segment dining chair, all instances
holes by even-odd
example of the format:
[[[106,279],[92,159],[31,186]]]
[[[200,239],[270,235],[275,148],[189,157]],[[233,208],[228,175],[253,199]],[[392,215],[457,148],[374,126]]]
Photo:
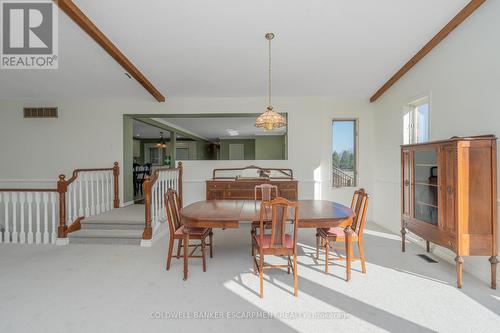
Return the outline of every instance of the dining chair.
[[[200,241],[200,244],[183,244],[183,237],[184,227],[181,222],[179,213],[180,207],[180,202],[176,191],[172,189],[168,189],[167,193],[165,193],[165,205],[169,227],[169,245],[166,269],[169,270],[171,262],[174,243],[176,239],[178,240],[177,259],[181,258],[181,249],[183,246],[194,247],[188,257],[191,258],[202,258],[203,262],[203,271],[206,272],[206,262],[205,249],[206,245],[209,245],[210,253],[210,257],[213,258],[213,233],[211,228],[190,228],[188,232],[190,240]],[[194,255],[195,250],[201,246],[201,255]],[[209,239],[209,243],[206,242],[207,236]]]
[[[351,208],[355,213],[351,227],[353,231],[351,239],[351,244],[345,244],[352,247],[352,243],[357,242],[359,251],[359,257],[351,257],[351,261],[357,260],[361,260],[362,273],[366,273],[366,268],[363,241],[363,233],[366,220],[366,214],[368,206],[369,195],[362,188],[355,191],[351,203]],[[344,229],[340,227],[334,227],[330,228],[318,228],[316,235],[317,239],[316,244],[316,258],[319,258],[319,248],[325,249],[325,273],[328,273],[329,257],[330,248],[335,249],[335,242],[346,243]],[[332,260],[347,260],[345,257],[341,257],[339,253],[339,257]],[[334,246],[330,247],[330,242],[332,242]]]
[[[263,273],[265,269],[276,268],[287,268],[287,272],[290,273],[290,268],[293,272],[294,282],[294,296],[298,295],[297,255],[296,250],[298,223],[298,203],[289,201],[283,198],[279,197],[269,201],[262,201],[260,209],[260,216],[259,227],[252,238],[252,252],[253,258],[254,274],[259,273],[260,279],[260,297],[263,298]],[[277,265],[265,264],[264,260],[266,255],[287,257],[287,265]],[[286,233],[286,225],[289,220],[293,220],[293,234],[291,235]],[[270,223],[270,228],[264,228],[264,223]],[[293,264],[291,258],[291,257],[293,257]]]
[[[273,199],[273,189],[274,191],[274,198],[280,197],[279,196],[279,191],[277,186],[265,183],[264,184],[256,185],[254,189],[254,199],[256,202],[259,198],[263,201],[269,201]],[[258,222],[260,221],[252,221],[251,228],[251,240],[252,240],[257,228],[259,228],[260,223]],[[260,191],[260,195],[259,197],[259,193]]]

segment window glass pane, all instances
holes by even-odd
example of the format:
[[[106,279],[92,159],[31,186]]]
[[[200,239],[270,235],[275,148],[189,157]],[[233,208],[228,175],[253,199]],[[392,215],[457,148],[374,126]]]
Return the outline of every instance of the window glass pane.
[[[349,187],[356,186],[356,120],[334,120],[332,126],[332,171],[333,187]]]
[[[416,122],[415,127],[416,133],[416,142],[419,143],[425,142],[429,140],[429,103],[423,103],[425,104],[418,105],[415,109],[415,118]]]
[[[410,118],[412,113],[409,111],[404,114],[403,125],[403,131],[404,139],[403,143],[405,144],[409,144],[411,143],[410,138],[411,134],[410,127]]]

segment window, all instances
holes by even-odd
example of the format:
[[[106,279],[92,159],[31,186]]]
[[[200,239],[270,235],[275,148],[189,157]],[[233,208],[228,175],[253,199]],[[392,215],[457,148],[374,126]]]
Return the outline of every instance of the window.
[[[149,147],[149,158],[150,156],[149,162],[154,165],[157,165],[162,164],[161,156],[162,154],[162,150],[158,148]]]
[[[332,185],[337,188],[344,187],[352,187],[356,186],[357,180],[357,120],[353,119],[348,120],[333,120],[332,125]]]
[[[405,107],[404,120],[403,124],[404,128],[404,144],[410,144],[427,142],[430,138],[430,106],[429,97],[424,97],[409,104]]]

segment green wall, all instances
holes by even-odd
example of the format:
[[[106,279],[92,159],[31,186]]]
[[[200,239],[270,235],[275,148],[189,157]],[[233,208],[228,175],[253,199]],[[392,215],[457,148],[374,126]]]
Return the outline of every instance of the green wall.
[[[244,160],[255,160],[255,139],[221,139],[220,142],[220,160],[229,160],[229,144],[244,144]]]
[[[285,159],[285,148],[286,136],[284,135],[282,136],[257,136],[255,140],[255,160],[278,160]]]
[[[124,198],[122,204],[134,200],[133,185],[133,119],[130,117],[124,115],[123,122],[123,163],[120,169],[123,175],[123,188]]]

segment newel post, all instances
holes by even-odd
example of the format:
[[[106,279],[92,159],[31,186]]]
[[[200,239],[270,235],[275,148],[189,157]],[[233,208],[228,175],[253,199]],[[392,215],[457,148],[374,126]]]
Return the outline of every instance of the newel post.
[[[178,162],[179,176],[179,181],[178,188],[179,192],[178,194],[180,207],[183,207],[183,166],[182,162]]]
[[[147,175],[146,174],[144,179],[143,186],[144,191],[145,213],[145,224],[144,231],[142,237],[143,240],[151,240],[152,238],[152,231],[151,208],[151,181],[149,176]]]
[[[118,163],[119,162],[114,162],[113,170],[114,182],[114,200],[113,207],[115,208],[119,208],[119,173],[120,169]]]
[[[66,206],[65,201],[67,189],[67,185],[64,174],[61,174],[57,183],[57,191],[59,195],[59,216],[58,239],[67,239],[67,235],[66,214]]]

